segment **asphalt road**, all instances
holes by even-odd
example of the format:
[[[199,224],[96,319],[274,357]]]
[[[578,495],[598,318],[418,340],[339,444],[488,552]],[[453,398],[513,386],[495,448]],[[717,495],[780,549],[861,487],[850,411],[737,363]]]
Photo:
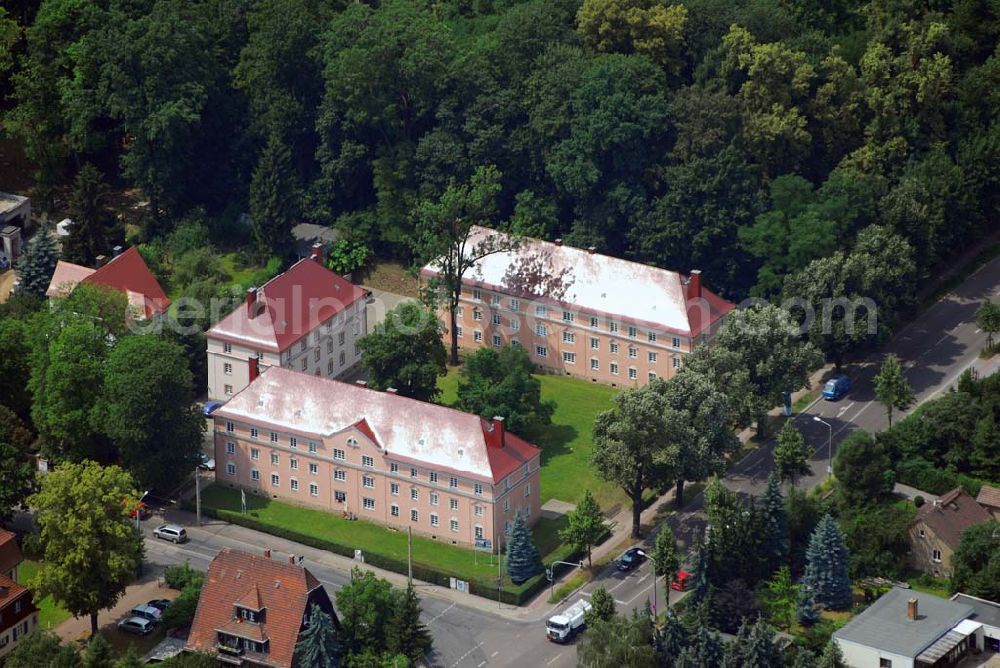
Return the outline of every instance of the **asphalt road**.
[[[852,392],[836,403],[819,400],[793,419],[814,451],[811,461],[813,474],[796,482],[801,489],[817,485],[826,475],[831,434],[834,454],[838,443],[854,429],[884,430],[887,420],[884,409],[875,400],[871,381],[884,355],[893,352],[903,361],[908,379],[921,402],[953,385],[964,370],[974,364],[987,336],[975,326],[975,311],[983,298],[1000,296],[1000,258],[992,260],[894,336],[884,352],[851,369]],[[435,652],[429,661],[434,666],[473,668],[489,666],[521,666],[556,667],[577,665],[575,644],[553,645],[544,638],[544,618],[553,613],[553,606],[546,605],[532,611],[533,621],[516,621],[490,612],[426,595],[422,596],[423,618],[435,637]],[[148,542],[148,561],[160,566],[190,560],[193,566],[206,568],[213,555],[223,547],[258,550],[263,546],[195,530],[192,541],[182,547],[156,541]],[[614,595],[620,612],[642,606],[653,599],[651,567],[649,561],[630,573],[619,573],[612,565],[561,608],[603,585]],[[760,494],[772,465],[771,450],[774,443],[767,443],[733,467],[724,482],[739,493]],[[674,514],[668,519],[680,541],[689,544],[692,532],[703,527],[701,495],[693,498],[683,512]],[[305,564],[332,593],[350,579],[347,573],[306,560]],[[660,609],[668,592],[673,603],[679,593],[667,591],[661,578],[657,592]],[[814,420],[817,416],[831,425],[830,429]]]

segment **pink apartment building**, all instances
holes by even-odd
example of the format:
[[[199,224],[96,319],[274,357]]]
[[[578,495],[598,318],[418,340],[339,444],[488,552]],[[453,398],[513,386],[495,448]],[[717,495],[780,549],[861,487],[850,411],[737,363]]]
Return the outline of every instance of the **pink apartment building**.
[[[458,341],[466,349],[509,344],[524,346],[538,368],[614,385],[640,385],[655,377],[670,378],[681,365],[683,356],[699,344],[710,342],[733,305],[702,286],[700,272],[694,269],[689,276],[565,245],[527,238],[514,250],[489,255],[466,272],[458,314]],[[468,247],[491,235],[503,234],[487,228],[475,227]],[[422,268],[421,275],[427,281],[438,275],[434,262]],[[448,312],[442,312],[446,342],[450,337]]]
[[[465,545],[487,540],[490,547],[499,545],[518,511],[533,525],[540,515],[539,492],[540,449],[504,429],[503,418],[488,420],[457,410],[330,379],[272,365],[213,414],[217,482],[252,493],[341,513],[401,529],[406,527],[439,540]]]
[[[354,342],[366,333],[366,308],[367,291],[351,283],[323,266],[319,247],[314,247],[311,257],[300,260],[286,271],[260,287],[248,290],[245,303],[221,320],[207,332],[208,397],[214,400],[226,400],[247,386],[262,368],[281,366],[324,377],[337,377],[349,372],[360,360],[361,352]]]

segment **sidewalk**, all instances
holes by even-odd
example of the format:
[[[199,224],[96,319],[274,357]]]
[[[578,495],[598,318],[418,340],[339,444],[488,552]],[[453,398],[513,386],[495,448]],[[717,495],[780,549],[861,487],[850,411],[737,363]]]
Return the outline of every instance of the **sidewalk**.
[[[163,599],[174,600],[180,592],[165,586],[159,586],[158,579],[162,571],[147,571],[141,579],[127,587],[124,595],[113,608],[101,610],[98,615],[98,625],[101,630],[113,630],[116,623],[125,616],[128,611],[138,604],[143,604],[154,599]],[[72,617],[52,630],[61,640],[71,642],[90,637],[90,619],[88,615],[83,617]]]

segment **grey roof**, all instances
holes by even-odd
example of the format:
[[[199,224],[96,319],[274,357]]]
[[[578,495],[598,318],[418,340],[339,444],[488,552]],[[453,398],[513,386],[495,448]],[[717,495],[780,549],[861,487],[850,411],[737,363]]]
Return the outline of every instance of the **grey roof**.
[[[22,205],[28,198],[24,196],[8,193],[0,192],[0,214],[2,214],[12,210]]]
[[[836,638],[912,658],[943,636],[957,624],[973,614],[972,606],[908,589],[894,588],[881,597],[867,609],[855,617],[832,635]],[[907,600],[915,597],[918,602],[918,619],[910,620],[907,616]]]
[[[1000,628],[1000,603],[994,602],[964,594],[959,593],[950,598],[954,602],[971,606],[974,614],[973,620],[992,627]]]

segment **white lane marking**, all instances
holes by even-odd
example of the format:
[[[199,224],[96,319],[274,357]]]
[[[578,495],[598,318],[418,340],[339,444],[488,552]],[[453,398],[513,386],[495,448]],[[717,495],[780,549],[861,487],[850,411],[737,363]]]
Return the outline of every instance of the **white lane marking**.
[[[456,605],[454,602],[437,615],[430,619],[428,623],[433,623],[445,614],[452,608]]]
[[[490,658],[492,659],[492,658],[496,657],[499,653],[499,651],[497,650],[492,653]]]
[[[622,605],[628,605],[631,601],[628,602],[617,599],[614,599],[617,604]]]
[[[562,654],[561,652],[554,657],[548,661],[547,660],[546,665],[550,665],[560,658]]]
[[[452,668],[456,667],[469,656],[479,649],[482,645],[482,642],[476,644],[473,648],[468,651],[452,664]]]
[[[481,668],[487,664],[487,663],[486,659],[478,664],[477,668]]]
[[[856,404],[853,402],[841,407],[838,409],[837,418],[841,417]]]
[[[650,574],[648,573],[639,578],[637,583],[641,583],[648,578]]]
[[[610,589],[606,590],[610,593],[613,592],[628,582],[628,578],[624,578],[621,582]]]

